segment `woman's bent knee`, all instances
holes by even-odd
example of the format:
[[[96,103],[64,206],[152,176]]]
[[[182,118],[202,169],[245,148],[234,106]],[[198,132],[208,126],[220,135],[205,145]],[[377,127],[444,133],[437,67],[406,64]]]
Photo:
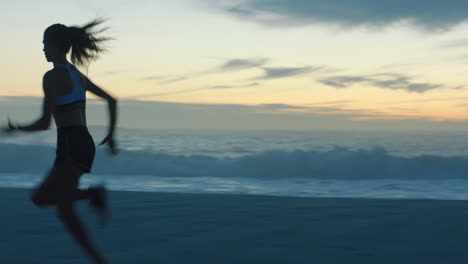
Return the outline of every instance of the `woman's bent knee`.
[[[31,194],[30,198],[33,204],[40,208],[48,207],[49,206],[54,205],[54,202],[50,199],[48,199],[42,195],[36,190]]]
[[[31,199],[32,203],[36,206],[40,208],[43,208],[48,206],[50,204],[47,204],[45,200],[41,199],[41,197],[37,196],[32,196]]]

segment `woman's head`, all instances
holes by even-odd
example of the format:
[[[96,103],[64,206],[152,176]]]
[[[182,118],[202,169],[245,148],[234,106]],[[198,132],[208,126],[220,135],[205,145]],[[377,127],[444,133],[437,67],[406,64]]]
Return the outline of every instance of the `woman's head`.
[[[105,31],[106,28],[97,32],[92,32],[91,30],[106,21],[103,19],[96,19],[82,27],[78,27],[74,26],[70,27],[60,24],[56,24],[52,25],[45,30],[43,44],[44,42],[44,50],[47,61],[55,61],[66,56],[67,53],[71,50],[71,59],[72,63],[80,65],[90,61],[98,57],[99,54],[106,50],[102,47],[102,43],[112,38],[104,37],[96,37],[96,34]]]

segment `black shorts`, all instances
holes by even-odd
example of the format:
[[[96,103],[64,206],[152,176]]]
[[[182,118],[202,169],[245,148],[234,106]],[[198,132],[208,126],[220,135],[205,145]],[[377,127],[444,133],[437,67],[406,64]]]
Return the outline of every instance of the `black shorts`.
[[[90,173],[94,159],[95,153],[95,144],[91,135],[88,130],[86,126],[73,126],[69,127],[63,127],[57,129],[57,141],[56,158],[53,166],[59,165],[68,159],[72,160],[82,169],[84,173]]]

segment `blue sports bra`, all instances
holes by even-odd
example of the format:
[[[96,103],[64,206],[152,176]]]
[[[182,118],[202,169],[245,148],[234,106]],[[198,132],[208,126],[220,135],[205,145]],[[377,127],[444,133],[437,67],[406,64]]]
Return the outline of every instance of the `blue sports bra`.
[[[82,82],[82,80],[80,74],[76,68],[70,64],[56,64],[54,68],[57,67],[62,67],[66,68],[69,73],[70,73],[73,83],[74,88],[71,93],[64,95],[60,96],[56,96],[56,105],[62,105],[74,103],[80,101],[86,101],[86,90]]]

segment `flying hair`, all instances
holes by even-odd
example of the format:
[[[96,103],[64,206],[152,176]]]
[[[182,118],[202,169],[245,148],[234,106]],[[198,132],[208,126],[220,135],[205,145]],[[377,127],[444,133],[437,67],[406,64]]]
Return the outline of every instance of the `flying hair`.
[[[88,64],[92,61],[97,59],[99,55],[107,51],[107,50],[103,43],[114,38],[108,37],[97,36],[108,29],[107,27],[96,31],[96,27],[107,21],[107,19],[101,18],[97,18],[83,26],[74,26],[68,27],[62,24],[54,24],[47,28],[44,35],[61,50],[67,54],[71,48],[71,61],[73,64],[80,65]]]

